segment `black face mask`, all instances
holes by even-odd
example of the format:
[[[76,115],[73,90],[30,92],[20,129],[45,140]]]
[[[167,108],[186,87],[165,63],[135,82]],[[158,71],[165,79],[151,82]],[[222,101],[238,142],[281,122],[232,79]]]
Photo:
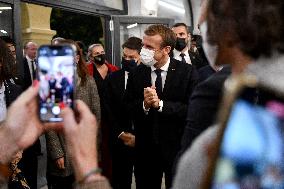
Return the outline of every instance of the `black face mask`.
[[[127,60],[124,58],[122,58],[121,62],[122,68],[125,72],[126,71],[130,72],[137,67],[137,64],[135,60],[134,59],[128,60]]]
[[[176,50],[181,51],[187,46],[187,44],[185,40],[187,39],[184,38],[177,38],[175,48]]]
[[[102,54],[94,57],[94,62],[100,65],[103,65],[105,62],[105,54]]]

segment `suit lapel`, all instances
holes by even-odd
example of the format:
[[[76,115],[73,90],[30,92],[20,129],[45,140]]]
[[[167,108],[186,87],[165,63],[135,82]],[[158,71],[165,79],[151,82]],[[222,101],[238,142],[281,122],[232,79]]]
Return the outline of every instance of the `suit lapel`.
[[[141,75],[144,77],[143,80],[144,81],[143,86],[144,88],[149,87],[153,86],[152,85],[151,80],[151,68],[150,67],[146,67],[145,65],[144,73]]]
[[[170,60],[172,61],[170,62],[166,78],[166,81],[165,82],[163,91],[162,96],[166,96],[166,95],[171,88],[171,86],[175,81],[175,79],[174,79],[176,76],[176,70],[177,62],[175,61]]]
[[[121,71],[119,77],[118,86],[117,86],[120,93],[120,94],[124,94],[125,90],[125,72],[123,71]]]

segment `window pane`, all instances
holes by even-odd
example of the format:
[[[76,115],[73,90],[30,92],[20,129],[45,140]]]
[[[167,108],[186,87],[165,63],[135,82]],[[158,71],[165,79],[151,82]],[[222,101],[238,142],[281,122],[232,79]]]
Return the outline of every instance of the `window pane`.
[[[10,4],[2,3],[0,3],[0,36],[12,36],[12,19],[13,21],[12,12],[12,8]]]
[[[168,0],[159,0],[158,5],[158,17],[164,17],[171,18],[175,19],[175,22],[183,22],[189,25],[191,25],[190,18],[190,14],[189,8],[188,1],[184,0],[174,0],[176,1]]]

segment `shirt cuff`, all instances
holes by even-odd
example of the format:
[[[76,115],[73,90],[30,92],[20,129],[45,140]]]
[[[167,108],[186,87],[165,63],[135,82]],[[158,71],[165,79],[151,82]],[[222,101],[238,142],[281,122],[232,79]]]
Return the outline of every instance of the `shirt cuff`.
[[[148,115],[149,109],[150,108],[146,109],[144,103],[144,102],[143,100],[143,109],[145,114]]]
[[[159,102],[159,107],[158,112],[162,112],[163,106],[163,101],[161,99]]]

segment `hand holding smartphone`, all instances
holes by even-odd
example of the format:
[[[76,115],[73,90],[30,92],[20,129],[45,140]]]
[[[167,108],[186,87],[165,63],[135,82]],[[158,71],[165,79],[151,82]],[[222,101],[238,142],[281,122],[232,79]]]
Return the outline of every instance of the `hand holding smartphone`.
[[[220,189],[233,188],[245,188],[264,189],[284,188],[284,95],[277,90],[271,88],[260,83],[255,79],[244,76],[226,83],[227,89],[219,117],[220,131],[217,138],[214,155],[209,163],[209,168],[207,172],[207,177],[202,188],[216,188]]]
[[[73,108],[74,98],[74,74],[75,76],[74,52],[71,46],[67,45],[57,46],[53,46],[43,45],[38,50],[38,56],[37,60],[38,64],[37,75],[39,82],[40,80],[39,99],[39,116],[41,121],[46,122],[58,122],[62,121],[61,112],[63,108],[67,106]]]

